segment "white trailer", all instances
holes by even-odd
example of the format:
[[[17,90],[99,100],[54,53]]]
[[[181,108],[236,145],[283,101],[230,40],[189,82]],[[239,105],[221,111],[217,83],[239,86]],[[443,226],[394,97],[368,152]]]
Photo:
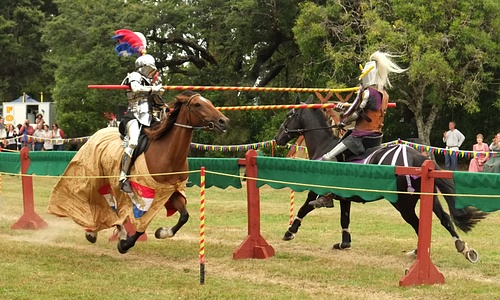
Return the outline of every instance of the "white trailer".
[[[54,103],[50,102],[41,102],[33,98],[26,94],[22,94],[24,95],[10,102],[4,102],[2,115],[4,119],[4,124],[12,124],[15,126],[18,124],[23,124],[26,119],[30,120],[30,123],[35,127],[35,119],[38,114],[42,114],[44,120],[47,124],[51,125],[55,120],[55,114]]]

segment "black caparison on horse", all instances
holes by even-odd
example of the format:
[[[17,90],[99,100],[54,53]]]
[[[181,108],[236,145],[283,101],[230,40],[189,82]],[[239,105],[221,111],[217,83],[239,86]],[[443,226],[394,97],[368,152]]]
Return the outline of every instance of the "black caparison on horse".
[[[334,135],[324,113],[319,109],[292,109],[287,113],[286,118],[279,129],[275,137],[277,145],[285,146],[288,142],[302,134],[306,142],[310,159],[315,160],[321,158],[328,150],[333,148],[338,143],[340,139]],[[456,250],[464,255],[470,262],[477,262],[478,256],[476,251],[468,248],[467,244],[460,238],[454,228],[453,223],[460,229],[467,233],[481,220],[485,218],[487,214],[472,207],[461,209],[455,209],[455,196],[444,196],[452,217],[445,212],[437,197],[434,196],[433,210],[443,226],[449,231],[454,240]],[[366,151],[371,154],[365,163],[371,164],[392,165],[416,167],[421,167],[423,162],[428,158],[412,148],[404,145],[377,147]],[[410,176],[397,176],[397,190],[407,192],[409,187],[416,189],[414,194],[403,193],[399,194],[397,202],[391,204],[398,210],[405,221],[410,224],[418,236],[419,219],[416,214],[415,209],[419,197],[420,187],[420,178],[414,178]],[[346,198],[333,195],[334,199],[339,200],[341,212],[342,242],[334,245],[333,249],[349,249],[351,245],[351,235],[349,230],[351,202],[367,202],[357,196]],[[297,213],[295,219],[284,235],[283,240],[292,240],[301,225],[303,217],[316,208],[308,203],[319,198],[317,194],[310,191],[305,202]],[[455,193],[453,180],[449,179],[436,178],[434,191],[439,189],[441,193],[450,195]],[[312,96],[311,96],[306,103],[312,103]],[[297,104],[301,103],[298,98]],[[401,147],[398,151],[397,147]]]

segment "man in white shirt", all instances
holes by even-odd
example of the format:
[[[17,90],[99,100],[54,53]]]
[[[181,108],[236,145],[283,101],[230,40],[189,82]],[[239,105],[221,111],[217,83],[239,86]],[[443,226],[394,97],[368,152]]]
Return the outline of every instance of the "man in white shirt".
[[[443,140],[446,144],[446,149],[454,151],[450,154],[446,150],[445,155],[445,169],[450,171],[450,166],[453,171],[457,170],[458,166],[458,152],[459,148],[465,140],[465,136],[457,129],[455,128],[456,124],[454,121],[449,121],[449,130],[444,132],[443,136]]]

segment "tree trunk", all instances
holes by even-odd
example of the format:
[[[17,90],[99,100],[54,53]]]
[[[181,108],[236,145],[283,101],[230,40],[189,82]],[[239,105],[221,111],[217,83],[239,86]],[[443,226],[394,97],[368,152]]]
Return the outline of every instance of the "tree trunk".
[[[433,105],[428,109],[424,111],[423,105],[425,98],[424,94],[425,86],[413,88],[413,93],[411,96],[403,91],[403,93],[407,98],[401,101],[407,105],[410,111],[414,114],[418,133],[418,137],[423,145],[427,145],[430,146],[430,135],[439,112],[439,106]],[[433,153],[429,153],[430,157],[434,159]]]

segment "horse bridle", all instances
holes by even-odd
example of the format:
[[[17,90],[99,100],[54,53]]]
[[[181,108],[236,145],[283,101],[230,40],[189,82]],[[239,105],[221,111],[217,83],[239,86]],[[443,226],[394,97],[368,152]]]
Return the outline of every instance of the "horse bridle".
[[[200,95],[199,93],[196,93],[190,97],[187,102],[183,104],[187,107],[188,113],[188,125],[178,123],[174,123],[174,125],[179,127],[198,130],[204,129],[213,130],[215,129],[215,124],[212,122],[207,122],[200,114],[195,111],[190,110],[190,104],[191,100],[197,96],[201,96]],[[192,126],[191,117],[191,113],[193,113],[204,123],[208,125],[203,126],[195,127],[197,126]]]
[[[332,125],[330,126],[314,128],[307,129],[303,128],[295,129],[288,129],[286,126],[287,123],[290,117],[291,118],[294,114],[295,116],[295,108],[292,109],[292,114],[288,117],[282,125],[283,129],[284,127],[284,132],[287,134],[293,133],[297,133],[298,135],[302,135],[306,132],[317,130],[327,129],[338,128],[342,127],[341,125],[337,124]]]

